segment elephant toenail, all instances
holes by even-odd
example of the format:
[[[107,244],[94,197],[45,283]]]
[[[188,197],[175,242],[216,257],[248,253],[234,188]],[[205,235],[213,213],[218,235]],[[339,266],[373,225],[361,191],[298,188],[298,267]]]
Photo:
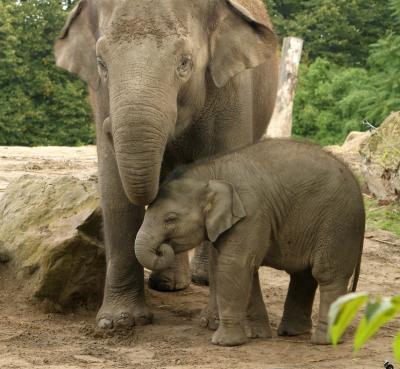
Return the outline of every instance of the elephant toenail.
[[[100,319],[98,323],[98,327],[102,329],[112,329],[113,327],[113,322],[111,320],[103,318],[104,319]]]
[[[208,319],[206,318],[201,318],[200,321],[200,327],[205,328],[208,326]]]
[[[120,320],[123,320],[128,318],[128,314],[123,312],[123,313],[120,314]]]

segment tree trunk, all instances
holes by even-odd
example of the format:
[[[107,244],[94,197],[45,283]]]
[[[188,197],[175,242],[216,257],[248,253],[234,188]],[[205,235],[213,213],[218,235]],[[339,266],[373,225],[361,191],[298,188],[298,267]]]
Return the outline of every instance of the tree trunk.
[[[303,40],[295,37],[289,37],[284,39],[280,69],[280,74],[277,99],[274,112],[267,130],[266,136],[271,137],[290,137],[292,133],[292,121],[293,105],[298,75],[298,70],[300,62],[303,44]]]

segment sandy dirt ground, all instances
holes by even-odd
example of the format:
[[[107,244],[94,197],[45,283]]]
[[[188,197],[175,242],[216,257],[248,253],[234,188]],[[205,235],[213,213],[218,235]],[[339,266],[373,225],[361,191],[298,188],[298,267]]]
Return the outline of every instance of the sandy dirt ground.
[[[6,265],[0,263],[0,369],[23,368],[75,369],[82,368],[105,369],[115,368],[215,369],[259,369],[263,368],[286,369],[294,368],[371,369],[383,368],[384,361],[392,359],[391,347],[394,336],[400,328],[400,322],[396,321],[384,327],[375,338],[356,354],[352,354],[351,340],[354,328],[348,333],[345,343],[335,348],[327,346],[314,346],[309,343],[310,335],[286,338],[277,337],[276,332],[272,339],[258,339],[240,347],[228,348],[213,346],[210,342],[212,332],[200,328],[198,324],[200,311],[207,301],[208,288],[193,285],[185,291],[173,293],[159,293],[151,290],[147,290],[147,298],[155,314],[154,323],[148,326],[136,327],[131,331],[116,335],[104,335],[96,331],[94,325],[95,311],[80,310],[66,315],[45,313],[21,293],[25,283],[13,279]],[[72,148],[0,148],[0,195],[10,180],[28,172],[40,175],[72,174],[82,178],[93,175],[96,171],[96,155],[94,147]],[[400,273],[400,240],[385,232],[367,231],[359,290],[379,295],[391,295],[399,293]],[[268,308],[272,327],[275,332],[279,323],[289,278],[284,272],[262,267],[261,278],[264,298]],[[315,319],[318,306],[317,295],[314,312]]]

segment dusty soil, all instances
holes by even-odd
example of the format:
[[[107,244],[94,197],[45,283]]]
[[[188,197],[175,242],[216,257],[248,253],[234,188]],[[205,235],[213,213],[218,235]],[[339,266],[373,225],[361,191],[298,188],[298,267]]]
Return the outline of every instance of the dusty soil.
[[[36,147],[32,148],[26,147],[18,147],[0,146],[0,199],[5,189],[10,181],[28,173],[32,175],[45,176],[53,177],[63,175],[73,175],[79,178],[84,179],[96,174],[97,170],[97,155],[95,146],[73,147]]]
[[[150,290],[146,293],[155,315],[154,324],[132,330],[123,334],[106,336],[98,333],[94,328],[95,311],[82,310],[67,315],[46,313],[23,295],[23,281],[16,281],[6,265],[0,263],[0,368],[38,368],[65,369],[88,368],[99,369],[122,368],[166,368],[171,369],[252,368],[333,368],[374,369],[383,368],[383,361],[392,359],[391,347],[394,336],[400,328],[400,322],[396,321],[384,327],[370,343],[357,354],[352,354],[351,338],[352,332],[347,336],[345,343],[336,348],[325,346],[312,346],[309,342],[309,335],[287,338],[274,337],[266,340],[254,340],[243,346],[235,348],[214,347],[210,342],[212,332],[199,328],[198,323],[200,310],[206,303],[208,292],[207,288],[192,285],[188,290],[175,293],[160,293]],[[82,178],[95,174],[95,151],[94,147],[76,148],[0,148],[0,192],[10,180],[26,172],[53,176],[68,173]],[[359,290],[381,295],[391,295],[399,292],[400,274],[400,241],[390,234],[376,231],[367,233]],[[273,329],[277,328],[281,315],[289,277],[285,273],[263,267],[261,274],[264,298],[268,308]],[[314,316],[318,306],[316,302]]]

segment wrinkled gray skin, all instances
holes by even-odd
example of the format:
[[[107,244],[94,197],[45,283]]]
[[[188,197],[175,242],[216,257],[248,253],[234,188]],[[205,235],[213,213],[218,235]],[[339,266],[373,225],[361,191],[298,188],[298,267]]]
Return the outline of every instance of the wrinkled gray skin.
[[[107,262],[107,273],[103,304],[97,316],[98,324],[101,328],[123,327],[151,322],[152,315],[144,300],[143,269],[136,259],[132,247],[136,234],[143,220],[144,206],[154,199],[158,191],[160,179],[178,165],[248,144],[261,137],[271,116],[276,96],[277,74],[276,41],[267,15],[260,0],[82,0],[70,15],[55,48],[57,65],[79,76],[88,83],[96,125],[100,183],[103,212]],[[151,275],[152,286],[160,290],[184,289],[191,281],[187,255],[182,255],[169,270]]]
[[[213,343],[228,346],[243,344],[247,337],[271,337],[271,331],[259,284],[258,268],[263,265],[287,271],[291,277],[282,320],[278,330],[278,335],[297,335],[309,332],[312,326],[311,315],[315,292],[318,285],[320,289],[320,305],[318,322],[311,341],[316,344],[327,344],[327,315],[330,304],[337,298],[346,293],[349,281],[354,272],[353,291],[356,287],[360,268],[365,222],[363,200],[358,184],[349,169],[341,162],[318,147],[285,140],[266,140],[238,151],[178,170],[172,174],[162,186],[156,199],[149,207],[136,239],[135,250],[138,260],[149,269],[164,268],[174,262],[174,256],[207,240],[213,242],[210,278],[211,295],[209,305],[203,312],[202,324],[212,329],[218,328],[212,339]]]

